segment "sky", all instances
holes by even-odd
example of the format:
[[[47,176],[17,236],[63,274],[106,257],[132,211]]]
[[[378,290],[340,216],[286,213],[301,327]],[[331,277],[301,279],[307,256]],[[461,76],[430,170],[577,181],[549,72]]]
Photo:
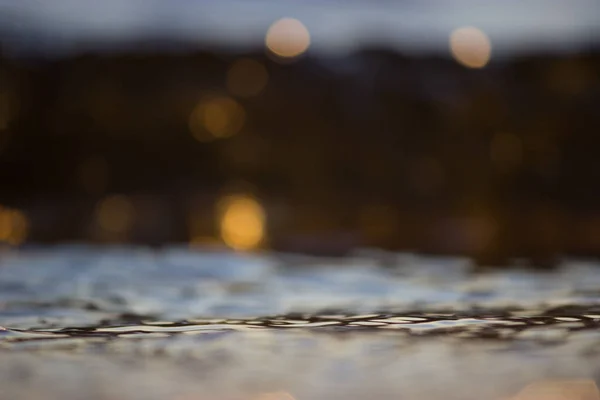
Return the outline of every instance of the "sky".
[[[269,25],[281,17],[296,17],[305,24],[311,35],[311,51],[336,54],[351,51],[364,43],[382,42],[409,52],[426,52],[447,51],[448,36],[452,30],[462,26],[474,26],[481,29],[491,38],[496,54],[544,49],[574,51],[591,42],[600,43],[600,0],[213,0],[0,0],[0,31],[4,33],[4,46],[11,48],[43,46],[59,49],[71,48],[77,42],[115,42],[137,39],[161,37],[236,47],[261,45]]]

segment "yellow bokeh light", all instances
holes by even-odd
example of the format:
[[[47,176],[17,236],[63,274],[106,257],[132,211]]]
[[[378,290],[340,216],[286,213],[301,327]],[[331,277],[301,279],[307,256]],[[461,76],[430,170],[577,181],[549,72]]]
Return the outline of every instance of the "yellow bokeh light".
[[[243,126],[245,121],[245,111],[243,107],[233,99],[225,96],[214,96],[206,99],[200,102],[192,112],[189,121],[189,128],[196,139],[203,142],[214,140],[216,138],[227,138],[239,132]]]
[[[469,68],[482,68],[487,65],[491,57],[491,41],[485,33],[479,29],[474,27],[462,27],[453,31],[450,36],[450,50],[453,57],[461,64]]]
[[[298,20],[293,18],[282,18],[271,25],[267,32],[265,42],[268,49],[277,56],[285,58],[291,58],[296,57],[306,52],[310,44],[310,35],[304,24]]]
[[[267,71],[263,64],[255,60],[247,58],[236,60],[227,72],[226,84],[229,91],[234,95],[242,97],[249,97],[258,95],[266,86],[269,78]]]
[[[135,209],[131,201],[126,196],[118,195],[112,195],[99,202],[96,208],[96,219],[99,226],[105,231],[113,233],[123,233],[130,230],[135,217]]]
[[[0,205],[0,242],[6,242],[12,245],[18,245],[25,241],[28,235],[29,229],[29,221],[25,214],[21,211],[2,207]]]
[[[263,242],[265,235],[265,223],[266,219],[265,212],[262,206],[252,197],[244,195],[229,196],[219,201],[218,208],[220,215],[220,233],[222,238],[226,245],[236,250],[250,250],[256,248]]]

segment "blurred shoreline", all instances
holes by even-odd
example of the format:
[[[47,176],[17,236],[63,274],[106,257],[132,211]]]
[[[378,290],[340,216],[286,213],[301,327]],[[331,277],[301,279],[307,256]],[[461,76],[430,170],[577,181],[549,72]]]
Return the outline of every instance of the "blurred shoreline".
[[[468,69],[449,58],[438,56],[411,57],[384,47],[372,47],[338,59],[304,56],[292,63],[279,63],[261,52],[202,52],[170,54],[135,51],[119,54],[90,54],[60,59],[0,60],[1,116],[0,175],[3,187],[0,204],[24,211],[28,218],[27,241],[40,242],[79,240],[146,243],[193,242],[219,238],[219,217],[215,207],[221,197],[236,194],[254,197],[264,210],[266,225],[259,247],[305,252],[341,254],[360,246],[440,253],[460,253],[493,260],[509,256],[534,256],[544,260],[562,254],[600,255],[599,162],[596,155],[599,144],[600,52],[593,50],[576,54],[522,56],[509,60],[494,60],[483,69]],[[123,229],[103,231],[97,227],[98,204],[111,195],[126,201],[133,216]],[[194,128],[191,115],[201,106],[231,110],[220,136],[211,136],[206,126]],[[250,60],[262,69],[242,71],[236,87],[231,82],[232,67],[241,60]],[[266,75],[264,86],[251,93],[262,72]]]

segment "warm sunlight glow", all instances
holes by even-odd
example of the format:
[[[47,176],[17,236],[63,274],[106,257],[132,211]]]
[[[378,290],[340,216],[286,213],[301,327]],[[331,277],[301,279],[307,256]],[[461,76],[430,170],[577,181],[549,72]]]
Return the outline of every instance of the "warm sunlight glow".
[[[268,74],[266,69],[263,64],[255,60],[247,58],[243,58],[232,64],[227,74],[226,84],[229,91],[231,94],[241,97],[249,97],[258,95],[265,87],[268,81]]]
[[[287,58],[291,58],[299,56],[307,50],[310,44],[310,35],[305,25],[297,19],[289,18],[282,18],[271,25],[266,34],[266,46],[272,53],[280,57]]]
[[[258,247],[264,239],[265,233],[265,212],[262,206],[253,197],[242,195],[235,195],[224,198],[218,203],[218,208],[220,215],[220,230],[221,236],[226,245],[236,250],[250,250]]]
[[[133,204],[126,196],[118,195],[112,195],[99,202],[96,209],[96,218],[99,226],[107,232],[116,233],[120,233],[127,232],[131,227],[133,223],[135,215],[135,210]]]
[[[243,107],[232,98],[224,96],[216,96],[204,100],[199,103],[190,116],[189,123],[189,127],[192,133],[197,140],[204,142],[213,140],[217,138],[226,138],[234,135],[240,131],[245,121],[245,112]]]
[[[453,31],[450,36],[450,50],[453,57],[461,64],[469,68],[483,68],[489,61],[491,57],[491,42],[487,35],[479,29],[474,27],[462,27]]]

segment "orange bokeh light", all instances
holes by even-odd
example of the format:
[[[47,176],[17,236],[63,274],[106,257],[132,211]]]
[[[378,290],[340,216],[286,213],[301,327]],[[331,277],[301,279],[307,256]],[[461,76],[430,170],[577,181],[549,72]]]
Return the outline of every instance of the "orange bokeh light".
[[[253,197],[246,195],[235,195],[228,196],[220,200],[217,206],[220,217],[220,231],[222,239],[226,245],[236,250],[250,250],[256,248],[263,242],[265,235],[265,227],[266,217],[264,209]]]
[[[487,65],[491,57],[491,42],[487,35],[480,29],[473,27],[462,27],[453,31],[450,36],[450,50],[453,57],[461,64],[469,68],[482,68]]]
[[[298,20],[293,18],[282,18],[271,25],[267,32],[265,41],[267,47],[274,55],[285,58],[291,58],[296,57],[306,52],[310,44],[310,35],[308,30],[304,24]]]

